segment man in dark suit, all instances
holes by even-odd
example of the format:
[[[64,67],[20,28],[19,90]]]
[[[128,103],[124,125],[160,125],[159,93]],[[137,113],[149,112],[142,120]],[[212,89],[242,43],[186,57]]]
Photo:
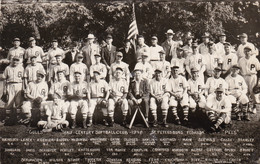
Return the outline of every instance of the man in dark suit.
[[[66,53],[65,54],[65,59],[64,57],[63,62],[69,66],[69,67],[74,63],[75,59],[75,57],[78,52],[79,51],[77,47],[77,43],[75,42],[73,42],[70,46],[70,50]]]
[[[110,69],[110,65],[115,62],[116,54],[117,47],[116,49],[116,47],[112,45],[113,40],[112,35],[108,34],[106,38],[106,43],[108,44],[101,49],[101,53],[102,63],[104,63],[107,67],[108,71]]]
[[[122,61],[129,64],[129,69],[131,73],[134,69],[136,63],[137,63],[134,49],[131,46],[130,40],[126,40],[125,42],[125,46],[119,49],[120,53],[121,51],[123,55],[123,59]]]
[[[138,68],[134,70],[134,77],[133,81],[130,82],[129,91],[129,95],[128,93],[129,98],[128,103],[129,101],[130,108],[132,108],[133,109],[135,105],[140,105],[143,107],[140,109],[145,109],[145,114],[146,121],[148,121],[149,103],[149,96],[150,92],[149,85],[147,80],[142,78],[142,71],[144,70]]]

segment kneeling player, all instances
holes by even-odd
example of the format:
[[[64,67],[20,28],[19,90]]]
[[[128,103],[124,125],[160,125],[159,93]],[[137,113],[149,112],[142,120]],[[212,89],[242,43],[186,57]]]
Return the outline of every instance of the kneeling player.
[[[187,92],[189,96],[189,104],[190,110],[193,114],[195,112],[197,105],[199,106],[200,110],[204,111],[205,106],[206,102],[206,100],[203,94],[204,92],[204,81],[203,83],[202,79],[198,78],[198,70],[196,68],[192,68],[191,70],[191,74],[192,78],[188,80],[188,90]]]
[[[87,128],[86,123],[87,119],[88,107],[88,103],[86,99],[87,89],[88,86],[86,82],[81,80],[81,72],[76,72],[78,71],[74,72],[75,80],[71,85],[71,89],[72,93],[70,93],[70,98],[71,100],[69,110],[70,115],[72,120],[72,124],[71,128],[74,129],[76,126],[76,114],[79,108],[81,111],[81,113],[83,117],[83,128]]]
[[[125,126],[126,126],[126,118],[128,111],[128,102],[126,98],[127,96],[128,90],[128,86],[129,88],[127,81],[122,77],[123,73],[123,69],[119,67],[117,67],[115,72],[114,79],[111,80],[109,84],[111,91],[110,97],[108,101],[108,106],[109,126],[113,126],[114,120],[114,114],[115,106],[119,106],[122,111],[123,115],[123,120],[122,125]]]
[[[41,131],[42,130],[44,132],[49,132],[53,130],[62,131],[62,129],[67,127],[69,124],[70,123],[66,120],[67,108],[66,104],[61,99],[61,94],[57,93],[56,92],[53,96],[53,100],[50,104],[46,105],[43,106],[42,109],[44,113],[47,117],[47,120],[43,120],[39,121],[37,125]]]
[[[37,73],[37,78],[35,82],[33,82],[29,83],[27,89],[26,87],[25,95],[26,99],[27,99],[22,106],[22,112],[25,116],[25,119],[19,121],[20,123],[29,124],[30,120],[31,120],[32,112],[31,110],[34,108],[40,108],[42,102],[46,100],[48,96],[48,86],[46,82],[44,81],[43,81],[45,74],[46,73],[41,70],[40,69]]]
[[[151,112],[153,116],[154,121],[152,126],[155,127],[157,126],[157,105],[161,105],[162,114],[163,118],[163,125],[164,127],[168,127],[166,120],[169,106],[168,105],[168,97],[165,91],[166,91],[166,88],[167,80],[162,77],[162,71],[157,69],[155,71],[155,78],[150,81],[150,97],[151,95],[150,102],[150,106]]]
[[[166,90],[170,95],[169,105],[171,110],[172,110],[176,123],[179,125],[181,124],[177,111],[177,106],[179,102],[181,106],[183,111],[184,117],[183,122],[184,120],[184,124],[187,124],[188,122],[189,107],[187,90],[188,84],[185,78],[178,73],[179,66],[173,66],[171,69],[172,73],[172,77],[168,80],[168,84],[167,85]]]
[[[223,88],[217,88],[215,92],[215,94],[212,94],[208,97],[206,105],[207,114],[209,119],[211,123],[211,130],[214,132],[218,130],[221,130],[220,125],[222,125],[229,124],[231,121],[231,103],[227,97],[223,92],[224,92]]]
[[[89,124],[86,125],[89,127],[92,125],[92,117],[95,109],[98,105],[100,107],[103,113],[103,120],[105,125],[108,125],[107,120],[107,103],[109,96],[109,88],[108,84],[105,80],[101,79],[101,73],[97,71],[94,71],[93,74],[93,80],[90,82],[88,91],[89,107],[89,111],[88,115],[89,119]]]
[[[244,119],[248,121],[250,120],[247,112],[249,100],[246,94],[248,89],[247,85],[243,77],[238,74],[240,69],[240,67],[236,65],[233,65],[231,69],[231,74],[225,79],[228,84],[229,88],[228,89],[229,94],[229,98],[232,104],[232,109],[235,114],[236,114],[238,122],[239,121],[241,120],[241,115],[244,114]],[[241,111],[238,107],[241,103],[242,108]]]

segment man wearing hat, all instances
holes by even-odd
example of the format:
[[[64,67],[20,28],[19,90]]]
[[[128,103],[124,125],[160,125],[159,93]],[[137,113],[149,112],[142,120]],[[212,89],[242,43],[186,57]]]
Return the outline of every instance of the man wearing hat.
[[[98,46],[95,42],[94,44],[95,38],[96,37],[92,34],[88,34],[88,36],[85,40],[85,45],[86,46],[82,47],[81,51],[83,52],[83,58],[84,56],[83,63],[85,63],[87,65],[88,69],[89,69],[91,65],[95,63],[95,59],[94,54],[100,53],[100,49],[99,44]]]
[[[42,63],[42,59],[45,55],[45,54],[42,48],[36,45],[36,41],[34,37],[30,37],[29,40],[29,46],[25,51],[25,60],[27,60],[26,62],[28,65],[31,61],[30,60],[32,56],[36,56],[36,62],[38,63]]]
[[[184,42],[184,46],[182,47],[183,51],[183,57],[186,58],[192,54],[192,47],[193,39],[194,37],[190,35],[188,35],[185,39],[187,40]]]
[[[35,55],[31,55],[30,58],[30,64],[26,66],[25,70],[24,71],[24,78],[25,86],[27,87],[30,82],[32,82],[36,81],[37,77],[37,71],[41,70],[41,71],[45,72],[45,70],[41,63],[38,63],[37,61],[37,57]]]
[[[186,125],[188,122],[189,107],[188,96],[187,91],[188,85],[187,81],[185,77],[179,75],[178,70],[179,70],[179,66],[176,65],[171,67],[171,73],[172,75],[168,82],[166,86],[166,90],[168,94],[169,100],[169,105],[170,109],[172,112],[175,120],[178,125],[180,124],[180,120],[178,115],[177,112],[177,107],[178,103],[180,103],[184,117],[183,120]]]
[[[185,65],[185,61],[186,59],[184,57],[184,52],[183,48],[179,47],[178,46],[176,51],[177,53],[177,58],[172,58],[171,62],[171,66],[175,66],[177,65],[179,66],[179,70],[178,73],[183,76],[186,77]]]
[[[139,62],[141,61],[142,55],[143,53],[147,53],[148,55],[147,61],[148,60],[149,62],[150,58],[150,50],[149,46],[145,44],[145,40],[143,35],[138,35],[137,38],[136,54],[136,61]]]
[[[116,59],[114,63],[112,63],[109,71],[109,80],[111,80],[115,77],[114,76],[116,69],[117,68],[119,67],[123,69],[123,73],[122,78],[124,78],[127,82],[128,84],[130,81],[130,76],[129,65],[126,63],[122,61],[123,57],[123,56],[122,52],[117,52],[116,55]]]
[[[38,128],[44,132],[58,131],[62,131],[62,129],[67,127],[69,126],[69,122],[66,119],[67,114],[68,110],[67,109],[67,105],[62,101],[60,93],[56,92],[53,95],[52,101],[47,105],[43,105],[43,108],[42,106],[41,110],[44,116],[48,116],[47,117],[47,119],[45,118],[45,120],[42,120],[37,123]]]
[[[42,102],[44,102],[48,97],[48,87],[47,83],[43,80],[45,76],[45,72],[41,70],[38,70],[37,74],[37,78],[36,81],[29,83],[28,86],[25,91],[25,95],[26,101],[24,101],[24,102],[21,108],[22,108],[23,117],[25,118],[24,120],[20,120],[19,122],[27,124],[29,124],[31,120],[32,115],[32,111],[30,111],[34,108],[40,108]]]
[[[191,55],[187,58],[186,57],[185,64],[186,70],[190,78],[191,76],[191,68],[196,67],[199,71],[199,78],[201,78],[204,82],[204,73],[205,69],[206,69],[204,60],[203,56],[199,53],[198,52],[198,48],[197,48],[198,46],[196,42],[195,41],[192,45],[192,49],[193,51]]]
[[[54,72],[51,74],[53,74],[52,81],[53,82],[57,81],[57,72],[60,71],[64,71],[65,73],[66,80],[67,79],[69,79],[69,73],[70,73],[68,65],[62,62],[62,55],[60,54],[56,54],[55,56],[57,64],[56,62],[56,65],[52,68],[54,69],[50,71]]]
[[[167,29],[166,35],[167,39],[163,42],[161,46],[162,46],[166,54],[166,59],[169,63],[170,62],[172,58],[176,57],[176,48],[178,47],[178,43],[174,41],[173,42],[173,37],[175,33],[174,34],[173,30],[169,29],[168,31]]]
[[[246,47],[250,47],[252,55],[256,57],[258,54],[259,53],[257,48],[255,47],[253,43],[249,42],[248,41],[248,35],[245,33],[243,33],[239,35],[239,39],[241,43],[238,47],[237,49],[237,53],[238,59],[243,58],[241,57],[245,57],[244,48]]]
[[[70,44],[70,47],[69,52],[68,50],[65,54],[65,59],[64,57],[63,62],[69,66],[70,67],[75,61],[77,53],[79,53],[79,48],[78,50],[79,43],[75,41]]]
[[[129,98],[128,100],[129,104],[132,109],[135,108],[136,105],[140,105],[143,107],[140,109],[145,109],[145,110],[144,114],[147,121],[148,121],[149,105],[149,84],[147,80],[142,77],[142,74],[143,70],[141,69],[135,69],[134,72],[134,79],[130,82],[129,91],[129,95],[128,93]]]
[[[217,87],[214,93],[209,97],[208,97],[206,105],[206,112],[210,122],[210,127],[212,132],[220,131],[221,130],[221,126],[224,125],[229,124],[231,121],[231,103],[230,101],[224,93],[224,89],[219,87]]]
[[[58,47],[58,41],[57,39],[53,39],[52,42],[52,46],[49,50],[47,54],[47,57],[49,61],[57,55],[61,55],[62,59],[64,59],[65,55],[63,50],[62,49]]]
[[[157,69],[162,70],[162,74],[163,78],[167,78],[168,79],[170,75],[171,70],[170,69],[170,64],[167,60],[166,62],[166,58],[165,51],[162,49],[159,53],[160,60],[155,64],[153,68],[154,68],[155,71]]]
[[[69,77],[70,82],[73,82],[75,80],[74,77],[74,72],[79,71],[77,72],[81,72],[81,80],[89,81],[89,72],[87,67],[86,64],[85,64],[81,61],[83,61],[83,56],[82,52],[78,52],[75,57],[75,62],[71,65],[70,70],[70,77],[69,75],[70,79]]]
[[[205,87],[204,81],[203,81],[200,79],[198,74],[199,70],[195,68],[192,68],[191,71],[192,76],[191,79],[188,80],[188,87],[187,92],[189,96],[189,105],[190,111],[194,114],[195,111],[197,106],[199,107],[201,111],[204,111],[206,103],[206,100],[204,94],[203,96]]]
[[[203,55],[207,54],[208,52],[208,44],[210,40],[210,34],[207,32],[205,32],[202,36],[202,41],[203,41],[198,47],[198,52]]]
[[[106,79],[107,73],[107,69],[106,64],[105,66],[102,62],[101,64],[101,56],[100,54],[96,54],[94,55],[95,59],[95,63],[90,66],[90,76],[93,80],[94,75],[94,71],[96,71],[100,73],[100,78],[102,79]]]
[[[99,111],[100,110],[102,110],[103,116],[103,121],[105,125],[108,125],[107,120],[108,120],[107,115],[108,117],[107,107],[109,95],[110,94],[109,87],[108,83],[103,79],[101,79],[101,73],[97,71],[94,71],[93,74],[93,80],[89,83],[88,90],[89,110],[88,115],[89,119],[89,123],[87,125],[88,127],[92,125],[92,119],[94,111],[98,106]]]
[[[69,95],[70,102],[69,111],[72,121],[71,129],[72,128],[73,130],[76,126],[76,115],[78,111],[79,110],[80,110],[83,118],[82,125],[83,123],[83,128],[87,128],[87,118],[89,110],[88,109],[88,103],[87,99],[88,85],[86,81],[81,80],[81,72],[76,71],[75,73],[74,71],[74,79],[76,79],[72,82],[71,83],[71,89]]]
[[[162,70],[156,69],[155,72],[155,78],[154,78],[149,82],[150,94],[150,108],[153,118],[153,122],[152,126],[155,127],[157,126],[157,110],[158,106],[162,107],[160,108],[162,112],[163,118],[163,125],[164,127],[168,127],[166,120],[168,111],[168,98],[166,92],[166,87],[168,80],[162,77]]]
[[[206,81],[208,77],[212,77],[213,76],[214,68],[218,66],[219,66],[220,61],[224,60],[222,59],[222,55],[218,54],[217,54],[214,42],[210,41],[209,43],[208,41],[208,46],[209,52],[204,55],[203,54],[203,58],[205,63],[206,68],[205,75],[206,75],[205,77],[205,81]]]
[[[246,46],[244,49],[244,51],[245,57],[240,58],[238,64],[241,69],[241,74],[242,76],[245,80],[248,87],[248,94],[251,101],[252,99],[253,104],[255,103],[254,98],[253,88],[257,83],[257,73],[260,69],[260,65],[259,61],[255,56],[251,47],[252,46]],[[252,108],[248,109],[251,110],[251,109]],[[250,106],[252,105],[251,103]]]
[[[224,55],[222,57],[222,68],[226,71],[223,71],[223,77],[227,77],[231,71],[232,70],[230,70],[233,65],[237,65],[238,63],[238,58],[236,54],[237,53],[232,52],[231,45],[230,43],[226,42],[222,44],[224,45],[224,50],[225,51]]]
[[[247,111],[249,100],[247,96],[248,87],[244,79],[241,75],[238,74],[240,70],[240,67],[237,65],[233,65],[231,69],[231,74],[225,78],[225,80],[229,86],[228,91],[229,98],[232,104],[232,110],[236,115],[238,120],[240,121],[242,116],[244,116],[244,119],[249,121],[249,117]],[[241,110],[239,109],[239,105],[241,105]]]
[[[225,54],[224,45],[225,41],[226,43],[226,34],[223,32],[218,35],[219,42],[215,44],[216,52],[216,53],[220,55],[224,55]]]
[[[135,69],[142,69],[143,71],[143,78],[147,79],[149,81],[151,79],[152,79],[154,72],[154,70],[150,63],[148,61],[148,56],[149,56],[148,52],[144,52],[142,55],[142,61],[137,63],[135,66]]]
[[[7,58],[10,62],[11,64],[11,61],[14,56],[18,56],[19,58],[19,63],[23,63],[24,55],[25,53],[25,49],[21,47],[20,48],[20,43],[21,43],[19,38],[14,38],[13,43],[14,47],[10,48],[8,53]]]
[[[109,83],[110,91],[110,97],[108,101],[108,120],[109,126],[113,126],[114,120],[114,115],[115,107],[118,106],[121,110],[123,115],[123,119],[122,125],[125,126],[126,126],[127,122],[126,121],[126,117],[128,113],[128,102],[126,98],[128,93],[129,84],[123,77],[123,69],[119,67],[117,67],[115,72],[114,77]]]
[[[113,44],[112,46],[113,38],[111,34],[108,34],[106,38],[106,41],[107,45],[101,49],[101,55],[102,63],[104,63],[107,67],[108,70],[113,62],[114,63],[116,60],[116,54],[117,46],[116,48]]]
[[[153,35],[151,39],[151,43],[152,45],[150,47],[150,63],[153,67],[154,68],[156,64],[157,64],[160,59],[160,52],[164,51],[163,50],[163,48],[159,45],[158,44],[158,40],[157,36]]]
[[[11,110],[12,114],[15,114],[16,109],[19,108],[22,104],[23,98],[22,93],[23,85],[23,81],[24,69],[21,63],[20,62],[20,57],[18,56],[13,56],[11,62],[11,64],[6,67],[3,73],[3,77],[4,81],[3,86],[3,95],[6,95],[8,98],[8,100],[6,104],[5,105],[5,110]]]
[[[206,82],[205,87],[205,96],[207,97],[211,94],[215,92],[216,88],[221,87],[222,89],[223,87],[225,94],[228,88],[228,85],[224,79],[220,77],[222,70],[220,67],[215,67],[214,69],[214,73],[213,77],[209,77]]]

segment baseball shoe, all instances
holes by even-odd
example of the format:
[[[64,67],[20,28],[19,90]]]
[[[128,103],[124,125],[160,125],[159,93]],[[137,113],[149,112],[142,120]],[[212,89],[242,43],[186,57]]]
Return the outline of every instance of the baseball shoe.
[[[180,119],[178,118],[176,118],[175,121],[177,125],[181,125]]]
[[[183,120],[183,124],[186,125],[188,125],[188,118],[186,116]]]
[[[239,115],[237,115],[236,118],[237,121],[241,121],[241,116]]]
[[[76,120],[72,120],[72,123],[71,128],[74,129],[75,129],[76,125]]]
[[[103,119],[103,122],[105,126],[109,126],[108,125],[107,119]]]
[[[43,133],[52,132],[52,129],[42,129],[42,131]]]
[[[153,124],[152,122],[152,127],[157,127],[158,125],[157,120],[154,120]]]
[[[249,121],[250,121],[249,115],[247,114],[244,115],[244,120]]]

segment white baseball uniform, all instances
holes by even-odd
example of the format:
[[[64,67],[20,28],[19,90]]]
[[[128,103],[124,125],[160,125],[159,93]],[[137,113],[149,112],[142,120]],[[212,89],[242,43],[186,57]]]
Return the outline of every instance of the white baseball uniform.
[[[208,75],[212,76],[214,73],[214,68],[218,66],[219,63],[222,59],[221,55],[216,53],[216,52],[211,53],[213,54],[208,53],[203,56],[205,65],[206,65],[206,71]]]
[[[44,68],[41,63],[35,63],[35,65],[34,66],[30,64],[25,68],[24,73],[24,79],[25,77],[28,81],[28,85],[30,82],[34,82],[37,78],[37,72],[40,70],[45,73],[46,73]]]
[[[98,63],[100,64],[94,64],[90,66],[90,77],[93,77],[94,75],[95,74],[92,72],[97,71],[99,72],[102,79],[105,79],[107,75],[107,70],[106,66],[102,63]]]
[[[172,58],[171,62],[171,66],[179,66],[179,74],[184,75],[185,75],[186,71],[185,70],[185,63],[186,59],[184,58]]]
[[[23,58],[27,59],[27,64],[31,62],[30,59],[32,56],[36,56],[36,60],[38,63],[42,63],[42,57],[45,56],[45,53],[44,53],[42,48],[38,46],[34,46],[32,47],[28,47],[25,51],[25,57]]]
[[[223,63],[222,67],[225,71],[223,72],[226,73],[229,69],[230,71],[230,69],[232,66],[237,64],[238,62],[238,58],[236,54],[234,53],[230,53],[226,55],[225,53],[222,57],[223,59]]]
[[[82,63],[78,63],[77,62],[73,63],[70,67],[70,77],[69,75],[70,82],[73,82],[75,80],[74,73],[76,72],[80,72],[81,74],[81,80],[83,81],[87,79],[88,69],[86,65],[87,64]]]
[[[150,63],[146,62],[147,63],[139,62],[135,65],[135,69],[139,69],[143,70],[143,72],[142,77],[149,80],[152,79],[154,72],[154,70]]]
[[[228,88],[228,84],[227,83],[224,79],[220,77],[217,80],[215,77],[211,77],[209,78],[208,78],[206,82],[205,87],[206,90],[205,90],[207,94],[205,95],[209,95],[215,92],[216,88],[223,88],[224,90],[224,94],[225,92]]]
[[[154,63],[154,67],[153,67],[155,71],[157,69],[162,70],[162,74],[163,78],[169,78],[169,77],[171,73],[171,64],[167,61],[158,61],[155,65]]]
[[[206,102],[206,101],[205,97],[201,94],[202,90],[206,89],[205,88],[205,85],[203,81],[200,79],[198,78],[195,82],[192,78],[188,80],[188,90],[189,90],[191,94],[195,94],[195,93],[199,94],[200,98],[198,102],[195,101],[192,97],[193,96],[189,96],[189,102],[190,108],[196,108],[197,104],[198,104],[200,108],[205,108]]]
[[[245,57],[244,50],[245,47],[251,47],[252,49],[252,53],[255,55],[252,55],[256,57],[259,53],[255,46],[253,46],[255,45],[249,42],[245,43],[247,44],[241,44],[238,46],[237,53],[238,59]]]
[[[114,76],[114,72],[115,74],[116,68],[117,68],[119,67],[123,69],[123,73],[122,77],[124,77],[125,81],[126,79],[128,83],[129,81],[130,76],[129,65],[127,63],[120,61],[122,62],[117,63],[119,62],[115,62],[111,64],[109,73],[110,79],[111,81]]]
[[[62,55],[62,59],[64,59],[65,55],[63,50],[62,49],[57,47],[58,48],[53,49],[55,48],[50,48],[47,54],[48,59],[50,60],[56,56],[57,55]]]
[[[65,72],[65,76],[69,76],[70,72],[69,67],[68,65],[64,63],[59,63],[61,64],[56,64],[53,68],[52,73],[53,71],[53,75],[52,79],[53,77],[53,82],[57,81],[58,80],[57,77],[57,72],[60,71],[64,71]]]
[[[20,47],[15,48],[15,47],[10,48],[9,52],[8,53],[7,58],[10,62],[12,60],[14,56],[18,56],[20,60],[19,63],[23,63],[24,56],[25,52],[25,49],[19,46]]]

